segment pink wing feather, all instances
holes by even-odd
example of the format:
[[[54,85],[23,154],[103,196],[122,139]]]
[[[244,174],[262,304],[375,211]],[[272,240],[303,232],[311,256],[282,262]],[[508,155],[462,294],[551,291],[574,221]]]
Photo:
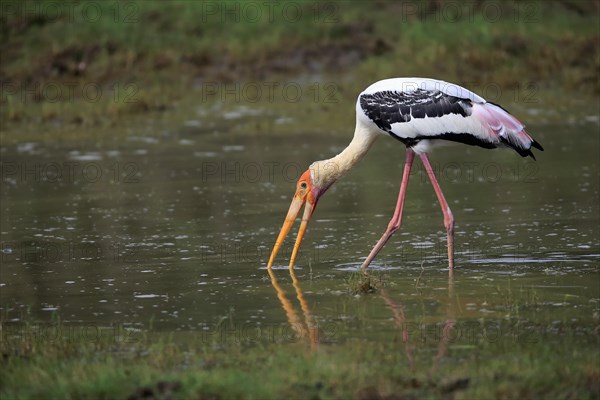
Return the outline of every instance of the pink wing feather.
[[[473,104],[473,109],[472,116],[476,118],[483,126],[487,128],[491,138],[494,141],[500,141],[514,148],[519,152],[523,151],[529,155],[529,150],[532,146],[541,149],[541,147],[524,129],[524,125],[517,119],[505,110],[493,103],[488,102],[484,103],[477,103]]]

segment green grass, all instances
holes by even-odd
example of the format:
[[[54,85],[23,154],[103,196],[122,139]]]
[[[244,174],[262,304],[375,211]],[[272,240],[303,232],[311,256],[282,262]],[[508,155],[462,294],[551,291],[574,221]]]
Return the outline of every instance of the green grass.
[[[33,335],[10,336],[6,331],[8,324],[4,324],[0,368],[0,393],[3,399],[22,398],[141,398],[150,391],[158,398],[242,398],[246,399],[305,398],[449,398],[466,399],[563,398],[594,399],[600,394],[600,370],[596,351],[597,340],[590,336],[543,333],[531,340],[506,335],[496,340],[450,340],[446,356],[438,360],[436,354],[440,348],[436,340],[423,341],[416,337],[409,341],[412,363],[400,335],[390,342],[377,343],[365,340],[351,340],[340,343],[321,344],[317,351],[310,351],[307,343],[300,342],[293,344],[261,343],[249,345],[208,340],[200,333],[138,333],[130,338],[134,343],[106,335],[90,340],[63,337],[57,341]],[[59,322],[54,327],[68,328]]]
[[[84,1],[57,9],[55,1],[22,2],[3,1],[0,73],[3,85],[0,115],[2,131],[16,133],[2,139],[19,140],[19,133],[31,127],[76,129],[119,124],[124,116],[135,114],[159,115],[200,90],[203,82],[286,82],[316,76],[334,81],[344,98],[352,98],[371,81],[394,76],[430,76],[459,83],[492,99],[520,103],[556,101],[556,93],[575,92],[580,96],[597,96],[600,92],[598,74],[600,63],[597,2],[558,1],[546,2],[452,2],[452,7],[442,2],[416,3],[412,6],[393,1],[317,2],[282,2],[272,11],[263,2],[253,2],[250,9],[245,3],[227,2],[157,1],[104,2]]]
[[[345,280],[349,293],[355,295],[360,295],[377,293],[379,291],[385,286],[385,276],[377,273],[366,273],[362,271],[356,271],[349,274]]]

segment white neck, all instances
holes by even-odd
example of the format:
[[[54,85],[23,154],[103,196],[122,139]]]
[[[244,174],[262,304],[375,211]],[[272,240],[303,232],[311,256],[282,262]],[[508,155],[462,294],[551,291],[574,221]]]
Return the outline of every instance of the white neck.
[[[312,183],[322,190],[325,190],[338,179],[350,170],[353,166],[357,164],[368,151],[375,140],[380,134],[370,129],[357,119],[356,126],[353,139],[350,143],[341,153],[330,159],[314,162],[310,167]]]

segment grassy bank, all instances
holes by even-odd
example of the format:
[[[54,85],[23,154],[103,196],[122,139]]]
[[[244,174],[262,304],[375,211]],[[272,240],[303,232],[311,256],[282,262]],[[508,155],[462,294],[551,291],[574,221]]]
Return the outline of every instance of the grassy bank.
[[[544,93],[576,93],[581,96],[598,96],[600,85],[597,78],[600,67],[597,2],[573,1],[529,2],[392,2],[283,2],[272,5],[260,3],[159,1],[101,2],[85,1],[63,6],[53,1],[3,1],[0,74],[2,89],[0,118],[3,132],[20,132],[32,126],[65,129],[116,124],[124,115],[158,113],[174,108],[191,93],[205,89],[207,83],[299,81],[302,85],[331,76],[340,90],[335,94],[350,102],[365,85],[380,78],[394,76],[431,76],[460,83],[485,96],[518,102],[544,97]]]
[[[250,345],[202,340],[205,336],[200,333],[176,334],[152,334],[137,332],[129,336],[129,341],[110,334],[64,335],[45,336],[28,333],[15,336],[10,334],[10,324],[4,324],[1,358],[0,393],[4,399],[23,398],[155,398],[159,399],[180,398],[219,399],[224,398],[346,398],[367,399],[446,398],[468,399],[563,398],[592,399],[598,396],[600,375],[593,337],[576,334],[546,332],[534,338],[507,336],[493,341],[477,338],[468,341],[455,334],[449,342],[450,357],[438,358],[441,347],[437,342],[414,338],[405,345],[400,334],[390,343],[377,343],[361,340],[333,344],[323,344],[313,353],[303,340],[293,344],[261,343]],[[71,332],[68,325],[46,325],[46,332]]]

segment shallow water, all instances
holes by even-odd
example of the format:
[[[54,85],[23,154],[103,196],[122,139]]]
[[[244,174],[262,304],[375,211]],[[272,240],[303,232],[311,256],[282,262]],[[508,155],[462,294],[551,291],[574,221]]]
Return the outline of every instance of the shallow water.
[[[569,334],[595,338],[599,320],[599,150],[598,123],[594,119],[578,125],[530,125],[528,130],[546,149],[535,162],[508,151],[449,146],[430,155],[456,219],[456,271],[449,277],[441,211],[420,162],[416,163],[408,190],[403,226],[371,265],[374,277],[385,289],[376,294],[359,296],[351,293],[359,266],[385,228],[394,208],[405,152],[400,144],[383,136],[359,166],[321,198],[296,264],[294,277],[286,268],[295,232],[280,252],[271,277],[265,265],[293,194],[296,179],[312,161],[333,156],[351,137],[313,133],[288,137],[267,135],[230,136],[227,121],[241,116],[225,114],[207,126],[204,121],[188,120],[160,133],[147,128],[93,145],[30,142],[2,148],[1,233],[2,267],[0,293],[3,319],[17,326],[28,312],[43,327],[59,315],[62,323],[80,327],[189,332],[215,342],[287,342],[336,343],[352,338],[385,341],[401,338],[404,343],[430,343],[443,356],[449,341],[456,349],[468,349],[484,339],[503,337],[532,340]]]

